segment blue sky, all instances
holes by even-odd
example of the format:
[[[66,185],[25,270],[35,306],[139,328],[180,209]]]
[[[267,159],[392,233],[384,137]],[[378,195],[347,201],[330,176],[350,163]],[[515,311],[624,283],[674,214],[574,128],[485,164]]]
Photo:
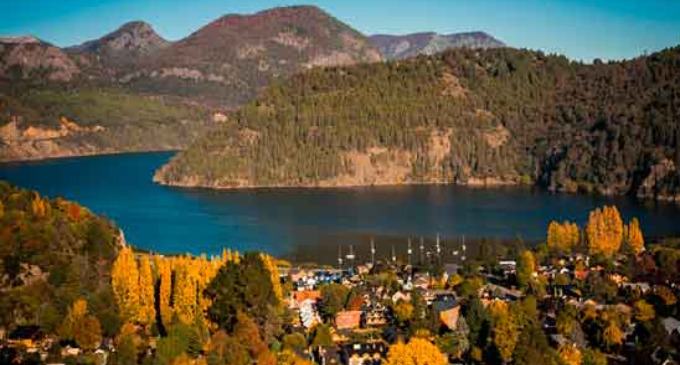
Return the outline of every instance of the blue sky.
[[[591,60],[595,58],[610,59],[630,58],[641,54],[680,44],[680,0],[407,0],[307,0],[303,1],[226,0],[1,0],[0,5],[0,35],[31,34],[60,46],[77,44],[114,30],[123,23],[132,20],[143,20],[151,23],[161,35],[171,40],[180,39],[222,15],[230,13],[250,13],[276,6],[303,4],[318,5],[333,15],[364,33],[394,33],[399,34],[421,31],[453,32],[477,30],[487,31],[511,46],[543,50],[547,52],[564,54],[573,59]]]

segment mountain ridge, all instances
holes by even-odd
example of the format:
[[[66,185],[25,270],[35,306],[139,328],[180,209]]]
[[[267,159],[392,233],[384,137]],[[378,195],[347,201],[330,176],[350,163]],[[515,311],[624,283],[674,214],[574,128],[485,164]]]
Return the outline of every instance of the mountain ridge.
[[[482,31],[471,31],[446,34],[442,34],[434,32],[419,32],[400,35],[382,34],[376,34],[369,36],[369,40],[378,48],[385,59],[390,60],[410,58],[419,55],[432,55],[449,49],[465,47],[474,48],[493,48],[506,47],[506,44],[487,33]]]

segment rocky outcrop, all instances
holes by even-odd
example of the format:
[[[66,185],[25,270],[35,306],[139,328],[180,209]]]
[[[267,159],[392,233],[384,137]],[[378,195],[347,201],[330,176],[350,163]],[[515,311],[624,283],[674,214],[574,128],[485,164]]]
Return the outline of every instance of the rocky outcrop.
[[[677,168],[672,160],[664,159],[661,162],[651,167],[650,172],[640,185],[637,191],[637,197],[647,199],[654,199],[660,201],[676,202],[680,204],[680,190],[677,185],[680,181],[680,177],[677,172]]]

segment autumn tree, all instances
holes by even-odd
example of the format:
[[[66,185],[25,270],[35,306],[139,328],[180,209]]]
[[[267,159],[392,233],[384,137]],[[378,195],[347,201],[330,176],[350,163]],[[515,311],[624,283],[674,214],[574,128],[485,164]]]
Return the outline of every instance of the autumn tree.
[[[403,325],[410,321],[413,316],[414,308],[412,304],[406,301],[400,300],[399,302],[391,306],[394,317],[397,321],[399,325]]]
[[[278,268],[276,264],[276,260],[272,257],[266,254],[261,253],[263,263],[265,267],[270,274],[270,279],[272,283],[272,287],[274,294],[279,302],[282,302],[283,296],[283,291],[280,280]]]
[[[617,209],[615,206],[606,206],[602,209],[598,208],[590,213],[586,231],[588,239],[589,248],[589,252],[594,255],[599,254],[606,256],[611,256],[618,252],[623,240],[624,229],[623,222]]]
[[[153,276],[150,263],[147,256],[143,256],[140,260],[139,267],[139,307],[138,320],[140,324],[150,327],[155,322],[156,316],[154,292],[155,290]]]
[[[448,362],[446,356],[440,352],[438,348],[433,344],[431,342],[421,338],[412,338],[407,345],[401,342],[400,342],[391,346],[388,353],[387,358],[384,363],[386,365],[446,365]]]
[[[502,301],[496,300],[489,305],[489,310],[492,326],[492,332],[493,342],[499,353],[503,361],[510,361],[519,337],[519,330],[516,316],[510,309],[507,303]]]
[[[99,320],[95,316],[87,315],[76,321],[73,331],[73,337],[79,347],[84,350],[94,350],[98,347],[102,340],[101,328]]]
[[[609,348],[622,344],[625,336],[623,332],[618,325],[615,320],[609,320],[607,325],[604,329],[602,335],[602,340],[605,345]]]
[[[516,276],[519,287],[527,287],[531,280],[533,275],[536,270],[536,265],[534,256],[532,252],[527,250],[521,252],[518,258],[516,270]]]
[[[133,321],[138,319],[139,307],[140,301],[139,294],[139,272],[133,251],[128,245],[121,249],[113,265],[111,273],[112,281],[112,287],[117,304],[122,318],[127,321]]]
[[[581,352],[575,345],[571,344],[566,344],[559,347],[559,355],[565,365],[582,365],[582,356]]]
[[[159,277],[158,306],[162,325],[167,330],[170,326],[174,313],[171,303],[172,287],[172,269],[170,260],[156,255],[155,260],[155,265]]]
[[[649,304],[644,300],[640,300],[634,303],[634,314],[637,321],[643,322],[647,322],[652,321],[655,317],[655,311],[653,305]]]
[[[196,282],[198,274],[197,269],[192,263],[189,258],[183,257],[177,260],[175,267],[172,295],[173,301],[173,307],[178,319],[185,324],[190,324],[195,322],[197,310],[197,289]]]
[[[576,224],[566,221],[561,224],[554,221],[550,223],[548,230],[547,241],[548,247],[560,253],[569,253],[580,243],[580,232],[579,228]]]
[[[625,230],[625,240],[626,246],[633,254],[638,255],[645,251],[643,235],[637,218],[633,218]]]
[[[80,321],[86,316],[88,311],[87,306],[87,301],[81,298],[74,301],[71,306],[68,310],[67,314],[62,323],[58,331],[60,338],[70,340],[74,339],[74,334],[76,325]]]

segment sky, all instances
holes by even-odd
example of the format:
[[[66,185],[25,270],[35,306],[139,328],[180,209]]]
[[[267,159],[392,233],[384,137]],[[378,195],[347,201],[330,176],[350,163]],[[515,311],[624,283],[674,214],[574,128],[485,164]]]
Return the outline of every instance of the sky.
[[[160,35],[170,40],[179,40],[226,13],[251,13],[277,6],[308,4],[316,5],[365,34],[385,33],[398,34],[425,31],[448,33],[467,31],[486,31],[512,47],[536,49],[565,55],[573,59],[589,61],[595,58],[610,60],[630,58],[680,44],[680,0],[406,0],[308,0],[288,1],[254,0],[0,0],[0,35],[33,35],[59,46],[69,46],[100,37],[128,21],[142,20],[151,24]]]

